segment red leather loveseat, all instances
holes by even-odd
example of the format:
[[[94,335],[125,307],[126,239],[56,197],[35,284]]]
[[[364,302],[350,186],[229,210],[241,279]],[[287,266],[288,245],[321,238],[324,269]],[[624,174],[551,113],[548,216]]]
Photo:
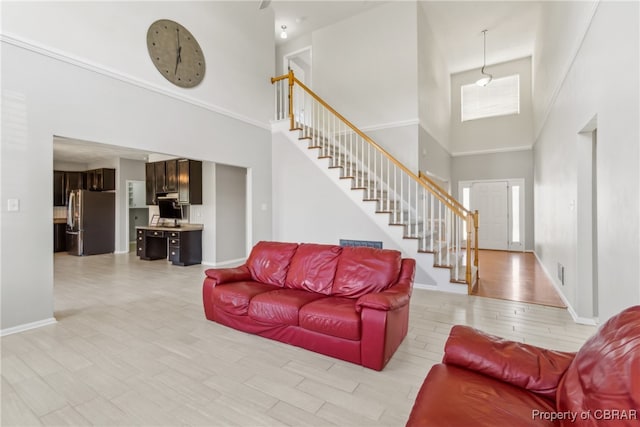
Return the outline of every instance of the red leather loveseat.
[[[577,353],[551,351],[530,345],[501,339],[465,326],[454,326],[445,347],[443,363],[434,366],[427,376],[416,398],[407,426],[522,426],[607,427],[640,426],[640,306],[634,306],[609,319],[582,347]]]
[[[344,247],[329,245],[262,241],[255,246],[245,264],[235,268],[207,269],[203,285],[203,301],[206,318],[239,330],[280,341],[378,370],[382,370],[408,332],[409,304],[415,269],[415,259],[402,259],[399,251],[359,247]]]

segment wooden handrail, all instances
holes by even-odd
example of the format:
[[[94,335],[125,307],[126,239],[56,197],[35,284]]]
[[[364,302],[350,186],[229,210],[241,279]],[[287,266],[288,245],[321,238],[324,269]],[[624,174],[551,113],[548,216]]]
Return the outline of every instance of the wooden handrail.
[[[293,77],[294,82],[296,83],[319,103],[337,117],[362,138],[375,148],[409,176],[427,190],[429,189],[416,174],[411,171],[403,164],[396,159],[389,153],[329,105],[321,98],[294,76],[291,70],[289,73],[278,77],[271,78],[272,84],[278,81]],[[459,208],[440,195],[430,191],[437,199],[448,207],[458,216],[464,219],[466,216],[466,209],[460,205],[464,209],[460,212]],[[292,116],[292,108],[290,108],[290,116]],[[291,79],[289,85],[291,88]]]
[[[478,267],[478,211],[472,212],[467,209],[457,200],[428,176],[419,171],[417,175],[409,169],[329,105],[296,77],[291,69],[287,74],[271,78],[271,84],[288,79],[290,130],[294,128],[295,124],[294,111],[293,88],[296,83],[306,92],[321,105],[334,115],[365,141],[376,149],[392,163],[451,210],[457,216],[467,223],[467,243],[466,247],[467,257],[466,273],[465,277],[470,294],[472,285],[471,259],[471,239],[472,227],[475,232],[474,245],[474,265]]]
[[[426,181],[440,193],[446,195],[447,200],[448,200],[454,205],[461,211],[466,215],[468,214],[472,214],[472,212],[465,208],[458,200],[453,197],[445,190],[438,184],[432,179],[421,171],[419,171],[419,178]]]

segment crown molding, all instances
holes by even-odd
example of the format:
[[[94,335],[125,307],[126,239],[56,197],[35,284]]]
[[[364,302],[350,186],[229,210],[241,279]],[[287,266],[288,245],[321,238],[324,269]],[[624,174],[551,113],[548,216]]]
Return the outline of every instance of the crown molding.
[[[78,57],[23,38],[12,34],[2,33],[0,36],[0,42],[9,44],[22,49],[90,71],[113,79],[169,97],[195,106],[203,109],[229,117],[266,130],[271,130],[270,124],[266,122],[262,122],[232,111],[217,105],[199,100],[193,97],[182,94],[148,82],[105,66]]]
[[[490,154],[494,154],[514,152],[525,151],[531,151],[533,148],[533,146],[529,145],[527,146],[523,146],[502,148],[482,150],[471,151],[461,152],[457,152],[451,153],[452,157],[457,157],[477,155]]]

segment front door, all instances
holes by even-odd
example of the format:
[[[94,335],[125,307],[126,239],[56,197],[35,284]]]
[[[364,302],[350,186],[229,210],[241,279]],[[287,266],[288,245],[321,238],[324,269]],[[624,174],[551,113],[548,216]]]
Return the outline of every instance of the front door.
[[[509,241],[508,232],[509,228],[508,207],[508,181],[498,181],[494,182],[476,182],[471,185],[470,198],[471,210],[477,210],[479,213],[479,248],[483,249],[504,250],[509,250]]]

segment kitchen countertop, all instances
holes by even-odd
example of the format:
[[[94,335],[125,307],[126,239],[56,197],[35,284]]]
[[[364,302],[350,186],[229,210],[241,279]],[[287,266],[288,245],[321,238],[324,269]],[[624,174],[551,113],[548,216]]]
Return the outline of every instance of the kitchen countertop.
[[[204,229],[203,224],[182,224],[176,227],[166,226],[136,226],[136,229],[152,230],[165,231],[195,231]]]
[[[67,223],[67,219],[65,218],[53,218],[53,223],[56,224],[65,224]]]

